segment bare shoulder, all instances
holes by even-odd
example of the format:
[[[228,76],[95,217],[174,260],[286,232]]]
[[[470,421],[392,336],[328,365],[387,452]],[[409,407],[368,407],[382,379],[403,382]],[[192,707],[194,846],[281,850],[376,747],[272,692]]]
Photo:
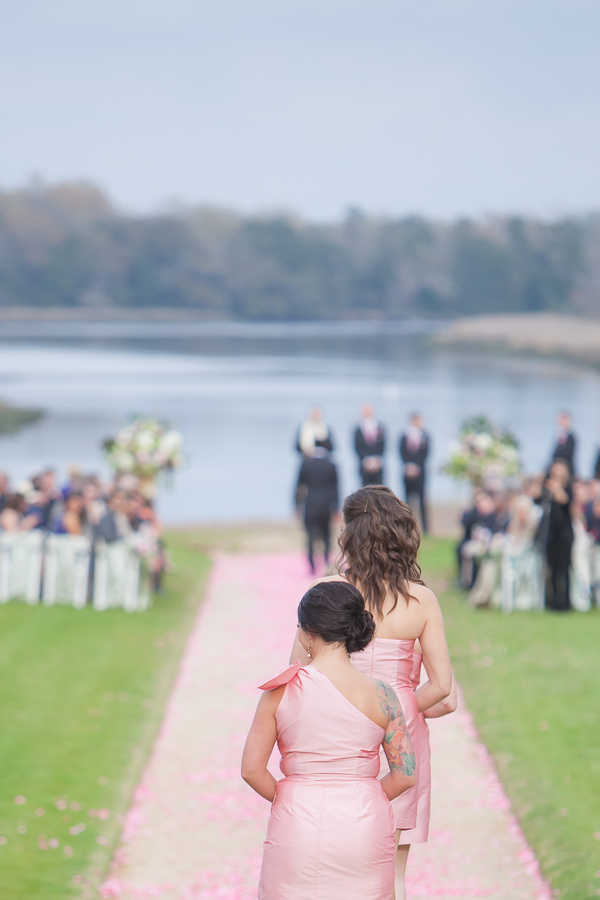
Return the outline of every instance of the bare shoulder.
[[[263,691],[259,700],[257,711],[257,714],[264,715],[275,715],[279,706],[281,700],[285,692],[286,686],[285,684],[271,690],[267,690]]]
[[[409,588],[411,596],[415,597],[422,605],[425,610],[439,610],[439,602],[434,592],[425,585],[417,584],[419,583],[410,582],[410,586]]]

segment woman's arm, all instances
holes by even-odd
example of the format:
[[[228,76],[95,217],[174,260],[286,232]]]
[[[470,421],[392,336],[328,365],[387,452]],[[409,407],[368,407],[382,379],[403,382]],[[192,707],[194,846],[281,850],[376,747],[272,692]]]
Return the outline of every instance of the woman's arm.
[[[377,680],[377,693],[380,707],[388,720],[383,743],[384,750],[391,771],[381,779],[381,785],[389,800],[393,800],[416,783],[416,768],[415,755],[403,712],[399,701],[393,689],[387,683]]]
[[[452,687],[452,672],[441,609],[435,595],[427,589],[421,593],[418,600],[426,606],[427,619],[420,640],[425,668],[428,675],[428,680],[415,691],[420,713],[434,706],[450,694]]]
[[[424,710],[425,718],[439,718],[454,712],[457,708],[458,703],[457,698],[457,687],[453,672],[452,674],[452,687],[450,693],[447,697],[428,709]]]
[[[255,716],[246,741],[242,757],[241,772],[242,778],[259,794],[270,802],[274,800],[277,781],[267,769],[268,762],[277,738],[275,714],[286,686],[283,686],[271,691],[265,691],[259,701]]]

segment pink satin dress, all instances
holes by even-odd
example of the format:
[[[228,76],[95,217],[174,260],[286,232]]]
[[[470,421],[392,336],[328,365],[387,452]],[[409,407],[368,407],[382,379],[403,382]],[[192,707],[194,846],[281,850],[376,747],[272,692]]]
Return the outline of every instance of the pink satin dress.
[[[429,734],[424,716],[419,713],[415,693],[420,677],[421,655],[414,652],[414,640],[403,640],[375,638],[365,650],[351,654],[352,663],[362,672],[372,677],[386,682],[392,686],[400,700],[415,753],[417,784],[392,801],[396,829],[400,829],[403,833],[400,839],[401,844],[423,842],[427,840],[429,825],[429,811],[431,784]],[[382,773],[389,771],[386,758],[382,753]]]
[[[298,663],[261,687],[268,690],[287,684],[276,717],[278,746],[281,753],[280,769],[285,777],[278,782],[267,829],[258,893],[260,900],[393,900],[395,846],[393,810],[377,777],[380,769],[379,754],[385,731],[361,712],[339,692],[328,678],[312,666],[303,667]]]
[[[418,760],[418,781],[416,786],[418,795],[416,824],[414,828],[403,833],[401,837],[401,844],[410,844],[428,842],[431,800],[431,755],[428,723],[423,713],[419,713],[420,726],[419,731],[419,743],[416,751],[416,756]],[[411,673],[411,682],[414,692],[419,687],[421,678],[422,654],[415,651],[413,657],[413,669]]]

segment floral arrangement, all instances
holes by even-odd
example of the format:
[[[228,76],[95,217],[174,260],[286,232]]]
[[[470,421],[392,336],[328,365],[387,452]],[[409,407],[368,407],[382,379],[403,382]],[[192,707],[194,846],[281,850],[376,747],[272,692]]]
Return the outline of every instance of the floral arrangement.
[[[442,470],[456,479],[469,481],[474,487],[479,486],[487,479],[497,477],[509,479],[516,476],[521,468],[518,444],[516,439],[510,432],[495,425],[486,417],[482,415],[465,420],[462,425],[457,441],[452,442],[448,461]]]
[[[182,465],[184,461],[181,451],[182,437],[180,433],[172,429],[165,423],[153,418],[135,417],[131,422],[112,437],[104,441],[104,451],[108,464],[117,474],[132,473],[141,478],[155,478],[161,471],[172,470]]]

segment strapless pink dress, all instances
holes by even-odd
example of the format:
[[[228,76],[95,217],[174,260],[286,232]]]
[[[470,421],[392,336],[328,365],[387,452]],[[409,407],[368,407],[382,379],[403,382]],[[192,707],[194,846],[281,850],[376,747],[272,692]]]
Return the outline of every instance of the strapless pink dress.
[[[351,654],[352,661],[359,670],[372,677],[385,681],[393,687],[401,703],[415,752],[417,784],[392,801],[395,819],[395,829],[402,829],[401,844],[424,842],[428,837],[431,782],[429,735],[424,716],[419,713],[415,693],[420,677],[421,655],[414,652],[414,640],[402,640],[375,638],[365,650]],[[389,771],[386,758],[382,752],[382,772]]]
[[[395,844],[392,807],[379,782],[379,752],[385,731],[351,704],[323,674],[312,666],[304,667],[298,663],[261,688],[270,689],[287,684],[277,712],[277,741],[281,756],[280,768],[285,777],[278,782],[267,829],[258,893],[259,900],[390,900],[393,896]]]

